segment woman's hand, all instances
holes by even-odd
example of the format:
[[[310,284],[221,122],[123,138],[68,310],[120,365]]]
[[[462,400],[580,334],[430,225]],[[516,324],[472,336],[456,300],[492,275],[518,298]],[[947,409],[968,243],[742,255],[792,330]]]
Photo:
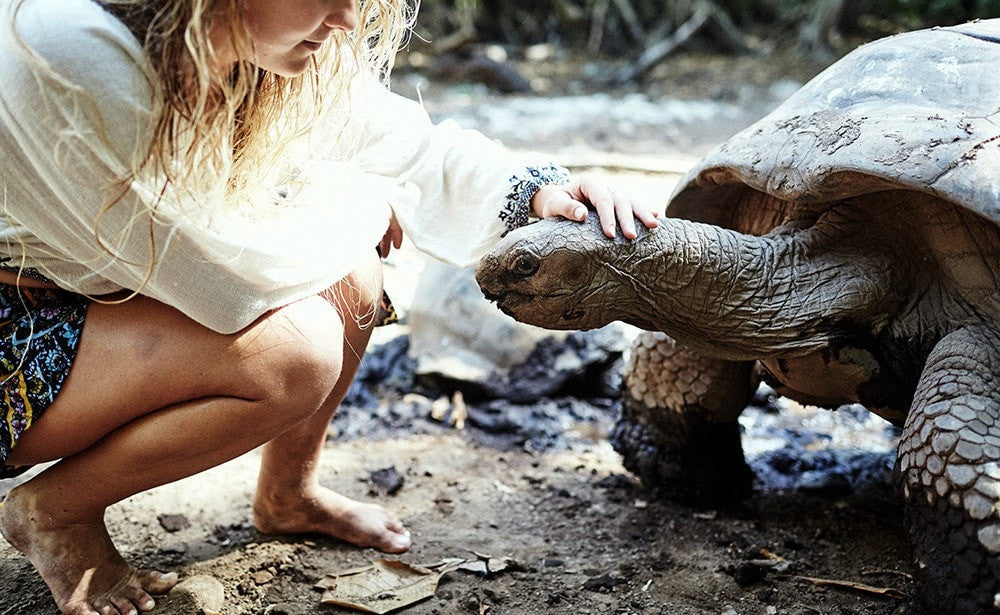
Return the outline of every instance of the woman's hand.
[[[605,236],[612,237],[616,236],[616,226],[620,226],[624,237],[631,239],[637,238],[635,223],[636,217],[649,229],[658,227],[658,213],[635,201],[626,194],[612,190],[604,181],[592,175],[582,175],[563,185],[548,184],[538,189],[531,199],[530,205],[534,215],[541,218],[559,216],[580,222],[587,218],[589,207],[597,211]]]
[[[391,213],[388,229],[377,247],[377,250],[380,257],[384,258],[388,256],[392,247],[400,249],[403,238],[403,232],[398,222],[394,213]]]

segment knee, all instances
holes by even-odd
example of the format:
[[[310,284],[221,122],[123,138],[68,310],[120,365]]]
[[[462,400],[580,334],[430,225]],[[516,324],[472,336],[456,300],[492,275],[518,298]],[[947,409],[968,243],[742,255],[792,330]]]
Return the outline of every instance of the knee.
[[[281,308],[259,322],[252,340],[254,351],[260,360],[250,377],[254,379],[258,398],[269,400],[269,405],[285,407],[285,412],[302,413],[303,419],[319,408],[331,393],[339,380],[343,371],[344,325],[337,311],[320,297],[312,297]]]

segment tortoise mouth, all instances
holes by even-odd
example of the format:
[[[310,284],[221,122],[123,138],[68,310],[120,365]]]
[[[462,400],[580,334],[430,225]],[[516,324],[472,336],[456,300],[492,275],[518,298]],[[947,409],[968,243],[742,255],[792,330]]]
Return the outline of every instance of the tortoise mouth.
[[[505,313],[511,316],[520,319],[527,315],[520,311],[527,306],[541,303],[547,300],[564,298],[572,293],[567,292],[547,293],[528,293],[508,290],[496,293],[485,293],[485,297],[489,300],[495,302],[498,308]]]

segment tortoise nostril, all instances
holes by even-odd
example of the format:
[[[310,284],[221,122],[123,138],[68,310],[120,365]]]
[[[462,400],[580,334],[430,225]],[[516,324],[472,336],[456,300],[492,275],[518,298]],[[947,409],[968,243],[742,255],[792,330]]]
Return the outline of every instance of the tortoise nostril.
[[[528,277],[534,275],[539,269],[539,260],[527,254],[522,254],[517,257],[512,264],[510,271],[515,275],[523,277]]]

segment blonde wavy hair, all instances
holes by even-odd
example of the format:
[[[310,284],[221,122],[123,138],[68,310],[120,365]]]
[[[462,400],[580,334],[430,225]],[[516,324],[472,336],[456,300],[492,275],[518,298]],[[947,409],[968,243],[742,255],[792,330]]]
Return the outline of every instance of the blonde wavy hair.
[[[125,23],[139,39],[159,79],[160,113],[156,120],[148,155],[132,175],[152,172],[176,189],[201,189],[198,169],[228,169],[227,203],[248,203],[289,142],[309,134],[316,125],[330,129],[330,121],[319,121],[323,115],[346,115],[346,92],[353,78],[365,73],[387,80],[395,54],[409,32],[415,10],[406,0],[359,0],[358,28],[352,32],[336,31],[313,57],[312,66],[301,75],[288,78],[260,69],[253,64],[254,50],[249,30],[241,18],[229,18],[228,39],[240,59],[227,75],[213,70],[210,31],[216,18],[242,15],[240,0],[102,0],[102,4]]]

